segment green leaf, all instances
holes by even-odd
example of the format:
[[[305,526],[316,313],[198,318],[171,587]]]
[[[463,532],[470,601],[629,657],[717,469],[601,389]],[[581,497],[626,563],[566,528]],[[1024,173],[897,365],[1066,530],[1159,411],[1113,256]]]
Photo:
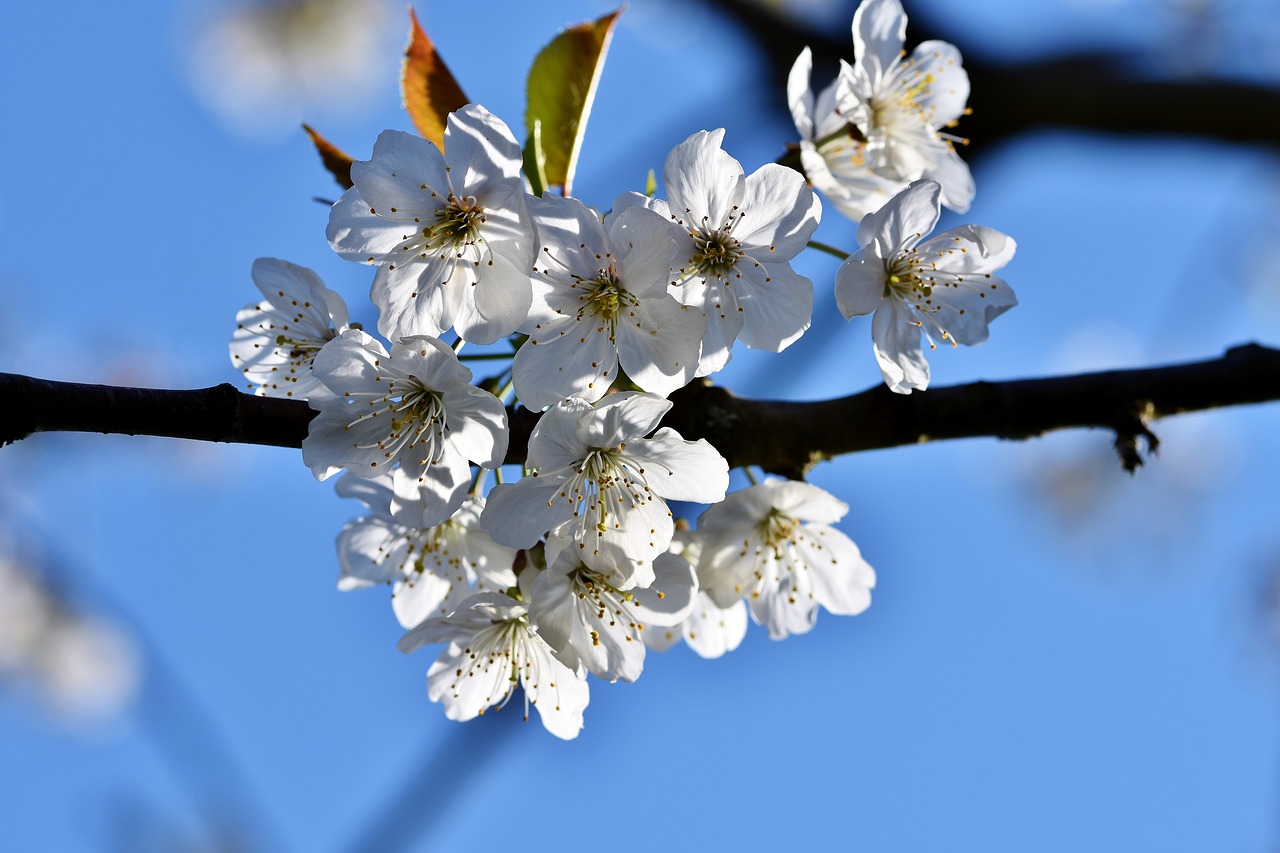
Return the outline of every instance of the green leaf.
[[[434,44],[422,28],[414,11],[410,8],[411,25],[410,42],[406,48],[401,77],[401,88],[404,105],[419,134],[443,150],[443,138],[448,114],[468,104],[468,99],[436,50]]]
[[[542,146],[541,127],[541,120],[536,120],[523,152],[523,170],[530,184],[530,191],[535,196],[541,196],[547,187],[546,166],[546,155]]]
[[[564,195],[569,196],[585,127],[614,26],[623,9],[621,8],[593,22],[584,23],[564,30],[537,55],[530,71],[527,84],[526,128],[531,140],[539,124],[546,184],[562,186]]]

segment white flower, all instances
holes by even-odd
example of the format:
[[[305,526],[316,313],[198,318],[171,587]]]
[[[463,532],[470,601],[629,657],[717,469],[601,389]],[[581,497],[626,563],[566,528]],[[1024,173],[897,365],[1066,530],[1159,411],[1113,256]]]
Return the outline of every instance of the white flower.
[[[375,339],[358,330],[349,330],[325,346],[312,365],[315,375],[332,394],[314,395],[309,402],[319,413],[310,423],[308,437],[302,442],[303,460],[321,481],[345,467],[358,476],[372,478],[394,467],[392,513],[399,522],[415,527],[428,527],[448,519],[463,502],[471,477],[469,461],[489,469],[499,466],[505,457],[508,440],[506,410],[496,397],[469,384],[472,372],[461,364],[451,349],[432,337],[410,337],[393,346],[389,355]]]
[[[306,400],[320,383],[312,376],[311,363],[322,346],[349,327],[349,310],[339,295],[326,287],[318,276],[310,269],[272,258],[259,258],[253,262],[251,274],[265,301],[247,306],[237,313],[237,327],[229,343],[232,363],[243,372],[255,394],[262,396],[295,397]]]
[[[348,523],[336,539],[341,574],[338,589],[351,590],[382,583],[391,584],[393,609],[400,624],[409,629],[431,616],[449,614],[468,595],[472,584],[476,584],[476,591],[505,590],[517,584],[513,565],[517,551],[495,543],[478,523],[485,499],[471,495],[450,519],[428,528],[409,527],[396,521],[390,512],[393,499],[390,475],[385,474],[376,479],[366,479],[347,474],[340,479],[336,488],[338,495],[360,499],[373,513]]]
[[[670,269],[675,247],[665,218],[639,206],[610,217],[607,226],[595,212],[575,199],[548,195],[531,203],[542,246],[536,270],[534,305],[522,330],[530,336],[514,357],[513,375],[517,397],[528,408],[541,409],[569,396],[578,396],[591,402],[604,396],[617,374],[619,364],[633,382],[642,389],[664,396],[693,380],[706,321],[700,310],[681,305],[669,292]]]
[[[503,708],[518,684],[525,692],[524,720],[528,720],[528,704],[535,705],[545,728],[560,739],[573,739],[581,729],[590,691],[584,677],[557,659],[553,651],[530,625],[527,605],[499,593],[479,593],[465,600],[450,616],[430,618],[402,638],[397,647],[408,653],[423,645],[444,642],[450,644],[428,671],[428,694],[431,700],[443,703],[447,718],[463,722],[484,713],[489,707]]]
[[[788,78],[788,100],[794,123],[801,137],[800,148],[801,163],[808,180],[843,213],[855,221],[879,207],[904,185],[905,181],[880,175],[869,169],[865,141],[857,127],[837,111],[835,98],[840,79],[835,80],[815,97],[810,88],[812,57],[809,49],[805,48],[795,62]]]
[[[444,136],[445,155],[423,138],[392,130],[384,131],[376,141],[372,159],[352,164],[353,187],[333,206],[326,236],[335,250],[346,259],[378,265],[370,296],[380,310],[379,331],[392,341],[411,335],[441,335],[452,325],[463,339],[484,345],[514,331],[525,320],[531,301],[530,273],[535,241],[524,199],[520,147],[505,124],[479,105],[471,104],[449,115]]]
[[[721,148],[725,129],[697,132],[670,151],[662,173],[668,201],[652,200],[647,205],[675,222],[678,249],[671,275],[677,284],[676,297],[681,303],[701,308],[708,321],[697,375],[710,375],[728,362],[732,345],[740,337],[748,347],[778,352],[794,342],[809,327],[812,311],[812,283],[793,271],[789,262],[805,248],[820,220],[821,204],[800,175],[787,167],[769,163],[747,177],[739,163]],[[620,199],[624,205],[638,197]]]
[[[727,607],[721,607],[705,592],[699,589],[685,618],[677,625],[646,631],[643,636],[646,646],[658,651],[664,651],[683,639],[696,654],[707,659],[717,658],[737,648],[745,637],[748,620],[746,604],[740,597]],[[677,528],[672,541],[671,552],[679,555],[695,566],[699,563],[701,543],[695,531]]]
[[[907,57],[904,52],[907,17],[899,0],[863,0],[853,18],[854,64],[842,63],[837,96],[839,111],[856,125],[866,143],[867,166],[878,175],[906,182],[925,177],[941,183],[943,204],[959,213],[968,210],[975,189],[969,169],[953,148],[953,137],[938,131],[953,124],[965,113],[970,87],[957,48],[943,41],[924,41]]]
[[[898,394],[928,387],[930,375],[921,344],[921,331],[933,340],[973,346],[988,339],[988,323],[1018,303],[1013,291],[1003,280],[991,274],[1012,259],[1017,245],[1010,236],[983,226],[965,225],[921,242],[939,219],[940,185],[928,180],[915,182],[879,210],[860,221],[856,237],[862,248],[839,268],[836,277],[836,301],[846,319],[875,312],[872,329],[876,357],[887,386]]]
[[[816,486],[802,482],[771,479],[728,496],[724,501],[709,508],[699,519],[697,531],[702,543],[698,571],[704,590],[718,607],[726,609],[745,595],[755,620],[766,627],[774,640],[810,630],[815,622],[819,606],[839,615],[855,615],[868,608],[876,574],[847,535],[830,526],[847,512],[847,505]]]
[[[582,398],[569,398],[543,414],[529,440],[527,464],[535,473],[516,482],[493,488],[481,522],[497,542],[519,548],[529,547],[550,531],[548,558],[553,563],[560,547],[572,547],[585,564],[619,590],[650,586],[654,579],[652,562],[669,547],[673,531],[672,516],[663,498],[708,503],[722,499],[728,484],[728,464],[706,440],[685,441],[669,427],[646,439],[672,405],[669,401],[649,394],[626,392],[612,395],[595,407]]]
[[[655,580],[648,587],[621,592],[602,575],[584,566],[574,547],[561,551],[556,561],[532,583],[531,615],[541,635],[570,667],[581,663],[591,673],[608,680],[634,681],[642,672],[645,655],[645,640],[650,626],[668,627],[680,624],[692,609],[697,585],[692,568],[686,559],[668,552],[657,556],[653,565]]]

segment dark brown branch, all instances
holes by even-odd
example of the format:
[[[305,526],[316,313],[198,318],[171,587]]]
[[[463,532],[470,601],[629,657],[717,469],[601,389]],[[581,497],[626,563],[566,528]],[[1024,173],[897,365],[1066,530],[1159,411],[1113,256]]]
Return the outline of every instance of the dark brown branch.
[[[37,432],[67,431],[162,436],[214,442],[229,442],[294,447],[300,446],[313,412],[305,402],[243,395],[228,383],[200,390],[162,390],[94,385],[49,381],[11,374],[0,374],[0,400],[4,401],[0,419],[0,444],[7,444]]]
[[[1180,365],[1002,382],[981,382],[896,396],[883,385],[842,399],[804,403],[790,403],[743,400],[709,383],[687,387],[671,397],[677,403],[666,422],[688,438],[707,437],[735,466],[753,464],[780,474],[796,477],[817,461],[842,454],[936,440],[985,436],[1022,440],[1063,428],[1100,428],[1115,432],[1122,463],[1131,471],[1142,463],[1136,447],[1140,438],[1152,451],[1158,443],[1146,426],[1153,419],[1186,412],[1280,400],[1280,351],[1252,344],[1231,349],[1222,358]]]
[[[707,438],[734,466],[755,465],[786,476],[799,477],[816,462],[841,454],[946,439],[988,436],[1022,440],[1063,428],[1100,428],[1114,432],[1122,463],[1131,471],[1141,464],[1140,441],[1153,451],[1158,441],[1146,426],[1154,419],[1184,412],[1280,400],[1280,350],[1250,344],[1230,349],[1222,358],[1177,365],[1002,382],[980,382],[897,396],[882,386],[840,399],[811,402],[758,401],[741,398],[704,380],[672,394],[674,407],[664,422],[688,438]],[[248,396],[227,385],[192,391],[168,391],[60,383],[0,373],[0,399],[7,401],[0,419],[0,442],[8,443],[45,430],[157,435],[211,441],[300,447],[313,413],[305,402]],[[537,415],[522,408],[510,411],[512,433],[508,463],[522,462]]]

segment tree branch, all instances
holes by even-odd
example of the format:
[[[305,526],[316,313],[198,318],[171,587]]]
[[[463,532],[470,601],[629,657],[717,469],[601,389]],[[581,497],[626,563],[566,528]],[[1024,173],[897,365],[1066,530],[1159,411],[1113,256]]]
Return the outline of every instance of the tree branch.
[[[1280,350],[1252,344],[1231,348],[1222,358],[1176,365],[1001,382],[978,382],[897,396],[882,385],[844,398],[810,402],[760,401],[738,397],[704,379],[672,394],[673,408],[663,422],[689,439],[706,438],[735,466],[754,465],[796,479],[821,460],[848,453],[947,439],[989,436],[1008,439],[1026,439],[1064,428],[1102,428],[1116,433],[1116,448],[1127,471],[1142,465],[1139,443],[1152,452],[1159,442],[1146,425],[1154,419],[1186,412],[1280,400]],[[209,441],[300,447],[313,412],[304,401],[243,395],[228,384],[192,391],[156,390],[62,383],[0,373],[0,396],[7,401],[0,419],[0,443],[7,444],[37,432],[66,431],[154,435]],[[538,414],[517,407],[509,411],[511,430],[508,464],[522,463]]]

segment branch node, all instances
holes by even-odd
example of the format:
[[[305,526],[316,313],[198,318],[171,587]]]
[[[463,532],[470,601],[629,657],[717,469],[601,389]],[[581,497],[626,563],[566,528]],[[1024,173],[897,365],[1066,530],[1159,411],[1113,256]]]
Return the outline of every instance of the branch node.
[[[1147,427],[1148,421],[1157,414],[1154,405],[1149,401],[1145,401],[1134,411],[1122,415],[1114,428],[1116,435],[1114,446],[1124,469],[1132,476],[1145,462],[1143,451],[1139,449],[1139,438],[1145,446],[1145,457],[1157,455],[1160,443],[1158,437]]]

